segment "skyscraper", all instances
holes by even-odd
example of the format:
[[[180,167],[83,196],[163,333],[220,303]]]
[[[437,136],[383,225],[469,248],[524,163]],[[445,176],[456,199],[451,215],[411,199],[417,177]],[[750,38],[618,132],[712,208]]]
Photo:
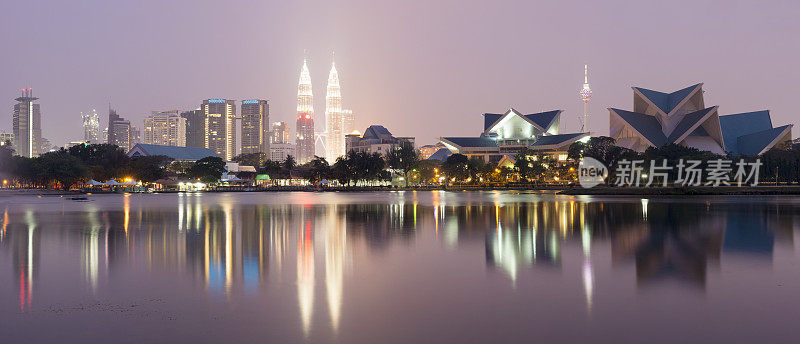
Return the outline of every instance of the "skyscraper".
[[[269,154],[269,146],[270,142],[269,129],[269,105],[267,100],[253,99],[255,100],[243,100],[241,107],[241,153],[260,153]]]
[[[186,119],[186,147],[205,148],[205,121],[206,117],[202,109],[187,111],[180,114],[180,116]]]
[[[326,129],[327,135],[326,150],[327,148],[326,157],[327,161],[332,162],[345,153],[345,146],[344,137],[346,133],[343,130],[344,123],[342,112],[342,99],[338,73],[335,66],[335,62],[332,62],[332,66],[329,75],[326,93]]]
[[[304,59],[298,86],[296,134],[296,159],[298,163],[302,164],[312,160],[315,153],[313,107],[313,95],[310,75],[307,65],[307,61]]]
[[[144,143],[149,144],[173,146],[186,146],[186,118],[180,116],[178,110],[162,111],[164,112],[153,111],[150,116],[144,119]]]
[[[584,103],[584,110],[582,124],[580,132],[589,132],[588,117],[588,103],[592,95],[592,92],[589,86],[588,79],[588,65],[585,65],[585,78],[583,86],[579,93],[581,98]]]
[[[236,130],[235,126],[236,114],[235,100],[217,99],[204,100],[201,108],[205,117],[205,148],[211,149],[221,157],[227,161],[231,161],[236,154]]]
[[[133,134],[130,121],[123,118],[118,115],[115,110],[109,108],[108,131],[108,143],[111,144],[116,145],[127,153],[133,147]]]
[[[15,99],[18,103],[14,105],[14,110],[12,122],[14,138],[14,144],[17,154],[27,157],[33,157],[38,156],[41,143],[41,118],[40,105],[35,102],[39,99],[32,96],[32,88],[22,89],[22,95]]]
[[[342,112],[343,122],[343,131],[345,135],[345,136],[352,133],[356,130],[355,123],[355,118],[352,110],[348,109],[344,109]]]
[[[290,136],[288,124],[285,122],[276,122],[272,124],[271,138],[270,142],[278,144],[290,143]]]
[[[99,117],[96,110],[92,108],[91,112],[81,112],[81,116],[83,125],[83,141],[90,143],[100,143],[100,130]]]

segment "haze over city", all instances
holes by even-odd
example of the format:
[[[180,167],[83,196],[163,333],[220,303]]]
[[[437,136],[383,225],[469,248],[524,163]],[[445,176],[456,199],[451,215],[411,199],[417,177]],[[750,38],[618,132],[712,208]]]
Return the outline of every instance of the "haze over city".
[[[706,104],[720,105],[720,114],[770,109],[774,124],[787,124],[797,117],[794,100],[800,73],[796,67],[800,49],[794,39],[800,27],[795,18],[800,9],[797,1],[677,1],[665,2],[593,1],[464,3],[460,1],[407,2],[395,1],[168,1],[10,1],[0,4],[0,42],[7,50],[0,57],[4,72],[0,82],[0,99],[5,99],[6,112],[0,119],[0,131],[10,131],[12,107],[21,88],[31,87],[41,106],[43,135],[56,146],[81,138],[80,112],[97,108],[104,125],[108,103],[138,127],[152,110],[195,110],[207,98],[269,99],[271,122],[289,121],[293,134],[297,103],[297,80],[306,50],[315,94],[316,121],[324,123],[324,92],[333,51],[341,80],[344,107],[354,110],[358,130],[380,123],[399,136],[416,136],[418,144],[434,143],[440,135],[477,135],[485,112],[501,113],[512,107],[526,113],[563,108],[561,127],[565,132],[577,131],[583,104],[578,95],[583,79],[583,64],[587,64],[594,94],[590,104],[590,131],[608,134],[608,107],[631,107],[631,85],[669,92],[700,82],[706,83]]]

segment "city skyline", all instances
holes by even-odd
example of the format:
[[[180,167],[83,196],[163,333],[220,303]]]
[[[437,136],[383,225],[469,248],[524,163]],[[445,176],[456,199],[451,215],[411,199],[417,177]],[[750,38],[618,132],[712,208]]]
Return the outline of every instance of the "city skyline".
[[[589,112],[591,130],[608,135],[605,107],[628,102],[631,85],[671,90],[702,81],[715,87],[706,95],[711,103],[723,104],[722,113],[770,108],[775,123],[790,123],[794,114],[791,90],[800,73],[793,66],[799,52],[785,37],[799,28],[789,15],[797,12],[800,4],[789,2],[756,3],[742,2],[722,7],[710,2],[699,2],[699,11],[684,13],[688,2],[677,1],[651,6],[618,2],[534,5],[502,2],[491,5],[468,5],[454,14],[445,3],[426,4],[424,15],[415,8],[399,8],[396,3],[369,4],[346,2],[357,6],[336,6],[324,3],[246,5],[234,1],[230,6],[249,16],[269,11],[271,20],[256,24],[243,20],[231,21],[228,29],[215,33],[209,28],[159,31],[160,38],[149,34],[152,29],[98,31],[119,19],[131,9],[122,5],[99,3],[76,6],[54,2],[12,3],[0,5],[8,13],[50,9],[41,13],[48,24],[17,38],[13,33],[22,18],[10,18],[2,40],[7,46],[21,46],[20,53],[0,57],[3,65],[14,66],[0,83],[2,99],[13,99],[19,87],[35,87],[45,119],[42,136],[58,145],[80,138],[81,126],[73,117],[89,108],[102,108],[109,102],[137,127],[153,109],[195,109],[200,100],[215,97],[270,100],[273,120],[294,123],[296,63],[308,48],[311,71],[315,76],[327,72],[330,51],[337,50],[337,61],[347,72],[347,105],[359,115],[358,131],[375,122],[418,137],[421,143],[435,143],[439,128],[460,119],[452,130],[454,135],[469,135],[481,120],[480,113],[501,111],[511,106],[536,111],[552,108],[565,109],[563,130],[578,131],[583,102],[574,95],[582,80],[581,65],[591,64],[593,94]],[[233,36],[232,45],[245,48],[233,64],[219,53],[197,56],[194,44],[207,37]],[[154,17],[174,17],[179,24],[211,10],[204,2],[189,9],[180,4],[168,4]],[[204,83],[202,70],[222,68],[231,70]],[[11,132],[10,101],[4,118],[0,119],[0,131]],[[276,45],[270,49],[245,47],[243,42],[256,40]],[[682,46],[679,59],[663,53],[664,47]],[[503,19],[507,28],[473,24]],[[311,24],[295,28],[289,24],[302,16]],[[720,19],[709,23],[701,18],[712,12]],[[325,80],[317,76],[315,87],[321,91]],[[97,49],[108,50],[102,59],[95,56]],[[411,19],[420,24],[401,31]],[[646,20],[633,13],[655,13]],[[50,59],[55,48],[64,59]],[[557,30],[549,17],[559,17]],[[166,51],[170,54],[150,54],[143,51]],[[71,37],[69,47],[57,43]],[[139,29],[140,22],[124,22]],[[747,47],[740,46],[739,41],[753,42]],[[621,16],[632,20],[613,20]]]

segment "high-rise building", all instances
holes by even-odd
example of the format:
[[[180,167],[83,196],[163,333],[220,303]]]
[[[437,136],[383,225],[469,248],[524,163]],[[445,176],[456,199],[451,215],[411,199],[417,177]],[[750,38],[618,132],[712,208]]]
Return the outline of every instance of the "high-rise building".
[[[588,79],[588,65],[585,65],[585,77],[583,86],[579,93],[580,96],[584,104],[584,108],[583,115],[582,124],[580,132],[589,132],[588,113],[588,103],[592,95],[592,92],[589,86]]]
[[[236,154],[236,130],[235,126],[236,114],[235,100],[219,99],[208,99],[203,101],[201,108],[205,117],[205,148],[211,149],[221,157],[227,161],[231,161]]]
[[[271,137],[270,142],[276,144],[285,144],[290,143],[290,136],[288,124],[285,122],[276,122],[272,124],[272,130],[270,133]]]
[[[269,160],[276,161],[283,161],[289,156],[295,156],[295,145],[287,142],[288,143],[275,143],[270,145]]]
[[[32,96],[32,89],[28,88],[22,90],[21,96],[15,99],[18,103],[14,105],[14,110],[12,123],[14,138],[14,144],[17,154],[27,157],[34,157],[40,155],[41,137],[41,118],[40,105],[35,102],[39,99]]]
[[[311,161],[315,154],[314,150],[315,146],[313,110],[313,95],[310,74],[307,66],[307,62],[305,59],[300,74],[298,89],[296,133],[296,161],[301,164]]]
[[[130,121],[119,116],[115,110],[109,108],[108,131],[108,139],[107,143],[116,145],[127,153],[133,145],[133,130]]]
[[[148,144],[172,146],[186,146],[186,118],[180,116],[178,110],[162,111],[164,112],[153,111],[150,116],[144,119],[144,143]]]
[[[269,154],[269,146],[270,142],[269,131],[269,105],[267,100],[252,99],[254,100],[243,100],[241,107],[241,153],[262,153]]]
[[[344,130],[344,122],[342,108],[342,98],[338,73],[335,66],[335,62],[333,62],[329,75],[326,93],[326,113],[325,111],[327,140],[326,141],[326,159],[330,162],[334,161],[345,153],[345,146],[344,137],[346,133]]]
[[[202,109],[187,111],[180,114],[180,116],[186,119],[186,147],[205,148],[205,114]]]
[[[355,117],[352,110],[348,109],[343,109],[342,113],[343,121],[343,131],[345,135],[351,134],[356,131],[355,122]]]
[[[81,115],[83,127],[83,141],[90,143],[100,143],[100,128],[99,117],[96,110],[94,108],[89,112],[81,112]]]

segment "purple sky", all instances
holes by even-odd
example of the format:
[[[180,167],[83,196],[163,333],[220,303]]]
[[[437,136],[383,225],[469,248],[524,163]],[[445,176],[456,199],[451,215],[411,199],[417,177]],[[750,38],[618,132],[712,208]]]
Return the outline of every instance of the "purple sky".
[[[0,2],[0,67],[0,99],[5,99],[6,114],[0,118],[0,131],[10,131],[12,107],[21,87],[32,87],[42,106],[44,136],[59,145],[81,137],[79,112],[97,108],[104,127],[108,102],[138,126],[151,110],[194,109],[206,98],[265,98],[271,101],[271,121],[289,121],[294,132],[296,89],[304,49],[308,50],[318,126],[324,122],[324,91],[332,54],[335,50],[345,106],[354,110],[359,131],[371,124],[383,124],[397,136],[416,136],[418,144],[433,143],[438,136],[477,136],[482,128],[482,112],[504,112],[510,105],[523,113],[563,108],[561,132],[576,131],[582,106],[577,93],[582,84],[583,64],[588,63],[594,96],[590,104],[591,130],[608,134],[608,107],[632,108],[632,85],[669,92],[703,81],[707,106],[719,105],[721,114],[770,109],[774,125],[796,122],[800,51],[798,42],[800,1],[554,1],[546,3],[531,1],[347,1],[73,0],[17,0]]]

